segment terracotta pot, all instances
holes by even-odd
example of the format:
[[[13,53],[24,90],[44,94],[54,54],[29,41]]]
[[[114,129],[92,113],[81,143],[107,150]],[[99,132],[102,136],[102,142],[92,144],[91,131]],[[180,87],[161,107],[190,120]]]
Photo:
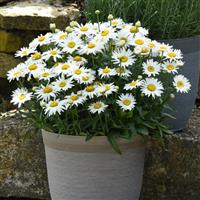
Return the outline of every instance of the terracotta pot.
[[[138,136],[131,142],[121,139],[118,142],[122,151],[122,155],[116,154],[108,142],[106,137],[102,136],[97,136],[85,143],[85,137],[81,136],[77,136],[59,135],[42,130],[45,148],[47,167],[50,191],[52,200],[139,200],[140,192],[142,183],[145,149],[145,145],[142,137]]]

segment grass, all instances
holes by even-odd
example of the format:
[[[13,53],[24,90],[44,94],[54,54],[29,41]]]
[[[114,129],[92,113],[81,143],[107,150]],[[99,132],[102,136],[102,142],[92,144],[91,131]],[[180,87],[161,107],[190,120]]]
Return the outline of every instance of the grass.
[[[200,35],[200,0],[86,0],[85,17],[86,15],[87,20],[96,21],[95,10],[101,10],[100,20],[107,20],[108,14],[113,14],[114,17],[120,17],[126,21],[131,22],[135,22],[139,19],[142,23],[142,25],[150,30],[150,36],[155,39],[169,39],[189,37],[193,36]]]

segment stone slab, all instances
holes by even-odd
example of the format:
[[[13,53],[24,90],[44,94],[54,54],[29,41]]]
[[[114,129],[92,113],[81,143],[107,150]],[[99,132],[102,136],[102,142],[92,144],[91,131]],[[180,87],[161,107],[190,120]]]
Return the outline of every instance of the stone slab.
[[[63,29],[67,26],[69,22],[73,20],[77,20],[80,16],[80,12],[76,4],[72,3],[68,4],[67,6],[59,7],[45,3],[36,3],[28,1],[21,1],[23,2],[18,2],[12,3],[2,7],[0,7],[0,28],[2,29],[9,30],[13,29],[22,30],[27,30],[48,31],[49,29],[49,24],[52,23],[56,23],[56,24],[59,29]]]
[[[0,53],[0,76],[1,78],[5,78],[8,70],[9,70],[14,67],[19,63],[22,62],[22,59],[17,59],[13,56],[15,55],[4,53]]]
[[[50,199],[48,187],[45,159],[44,149],[40,132],[36,129],[26,125],[23,121],[16,116],[15,118],[10,117],[9,119],[5,119],[0,122],[0,197],[18,197],[23,198],[44,199],[48,200]]]
[[[141,200],[196,200],[200,198],[200,108],[194,110],[192,117],[191,117],[188,130],[185,131],[170,137],[169,136],[164,148],[162,144],[157,141],[151,141],[149,144],[148,149],[146,154],[145,171],[143,183],[143,190],[141,194]]]

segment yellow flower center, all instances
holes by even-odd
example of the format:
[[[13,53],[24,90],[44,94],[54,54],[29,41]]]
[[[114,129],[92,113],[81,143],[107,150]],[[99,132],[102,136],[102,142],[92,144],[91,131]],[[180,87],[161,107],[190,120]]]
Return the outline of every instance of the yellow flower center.
[[[67,34],[68,33],[63,33],[65,34],[61,34],[59,37],[60,40],[64,40],[66,38]]]
[[[101,36],[107,36],[109,34],[109,30],[104,30],[101,32]]]
[[[137,33],[139,31],[137,27],[136,26],[132,26],[130,29],[130,32],[133,33]]]
[[[184,83],[182,81],[178,81],[177,83],[177,87],[181,88],[184,87]]]
[[[110,90],[110,86],[108,85],[105,86],[105,91],[109,91]]]
[[[77,62],[80,62],[82,60],[81,56],[77,56],[79,55],[76,56],[72,59]]]
[[[70,68],[70,65],[66,64],[63,64],[61,68],[63,69],[61,70],[66,70]]]
[[[24,50],[21,52],[23,55],[27,55],[28,54],[28,50]]]
[[[167,70],[171,71],[175,69],[174,65],[170,64],[166,66]]]
[[[102,70],[104,74],[105,73],[106,74],[110,72],[111,71],[110,68],[107,67]]]
[[[64,87],[66,86],[66,82],[63,81],[59,83],[59,87],[63,88]]]
[[[69,98],[73,101],[74,101],[78,100],[78,96],[76,95],[74,95]]]
[[[142,48],[142,52],[140,53],[148,53],[149,51],[149,49],[147,48]]]
[[[42,58],[41,53],[37,52],[39,53],[36,53],[31,56],[33,60],[37,60],[41,58],[41,56]]]
[[[81,70],[80,69],[76,69],[75,71],[74,69],[74,73],[77,75],[80,75],[81,74]]]
[[[58,106],[58,102],[54,101],[51,101],[50,106],[51,107],[57,107]]]
[[[136,81],[132,81],[130,84],[130,86],[134,87],[138,84],[137,83]]]
[[[148,90],[152,92],[154,92],[156,90],[156,86],[153,84],[149,84],[147,87]]]
[[[163,45],[160,46],[160,51],[164,51],[167,50],[167,46]]]
[[[129,106],[131,103],[132,102],[128,99],[124,99],[123,102],[124,105]]]
[[[127,62],[128,61],[128,57],[124,55],[125,56],[120,56],[119,59],[121,62]]]
[[[110,23],[114,26],[116,26],[119,22],[116,20],[114,20]]]
[[[43,74],[42,72],[42,77],[48,77],[49,75],[49,73],[48,72],[44,72]]]
[[[21,72],[17,71],[19,72],[16,72],[13,74],[15,78],[16,77],[21,75]]]
[[[52,50],[51,49],[50,54],[54,56],[55,55],[57,55],[57,51],[56,50]]]
[[[19,100],[23,100],[27,97],[23,94],[22,93],[19,97],[18,96]]]
[[[147,69],[149,72],[154,72],[155,70],[154,66],[148,66]]]
[[[154,48],[155,46],[155,44],[151,42],[151,44],[150,42],[148,46],[150,47],[148,48]]]
[[[144,40],[140,39],[136,39],[135,42],[135,44],[139,45],[143,45],[144,44]]]
[[[94,43],[90,43],[86,46],[91,49],[95,47],[96,45]]]
[[[89,80],[89,76],[83,76],[82,79],[84,81],[88,81]]]
[[[31,64],[33,65],[29,65],[28,68],[30,71],[33,71],[37,69],[39,67],[35,64]]]
[[[47,86],[43,88],[43,92],[46,93],[51,93],[53,91],[52,87],[48,86]]]
[[[84,26],[82,27],[80,27],[80,31],[85,32],[89,30],[88,27]]]
[[[176,57],[176,53],[174,52],[169,52],[168,55],[169,57],[174,58]]]
[[[102,106],[103,105],[99,102],[96,102],[94,105],[95,110],[96,109],[100,109]]]
[[[45,40],[45,36],[40,36],[39,38],[38,36],[38,41],[41,42],[43,42]]]
[[[95,90],[94,86],[90,85],[91,86],[87,86],[86,89],[87,92],[93,92]]]
[[[116,68],[116,70],[115,68],[116,72],[120,74],[125,72],[125,69],[123,68]]]
[[[76,45],[76,43],[72,41],[68,42],[67,46],[70,48],[74,48]]]

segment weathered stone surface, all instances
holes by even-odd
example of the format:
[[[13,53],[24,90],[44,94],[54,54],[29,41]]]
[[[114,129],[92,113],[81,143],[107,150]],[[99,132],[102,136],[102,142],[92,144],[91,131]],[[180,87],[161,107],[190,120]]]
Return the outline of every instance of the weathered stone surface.
[[[60,7],[56,7],[52,5],[50,5],[46,3],[35,3],[32,1],[24,1],[22,2],[17,2],[1,7],[0,8],[0,28],[8,30],[12,29],[23,30],[32,30],[45,31],[49,30],[49,24],[52,23],[56,23],[57,27],[61,29],[63,29],[68,25],[69,21],[78,19],[80,15],[79,9],[78,9],[76,4],[71,3],[66,6]]]
[[[49,194],[47,178],[44,149],[40,132],[36,129],[26,125],[22,120],[17,117],[14,118],[12,118],[1,120],[0,125],[0,197],[21,197],[19,198],[27,197],[37,199],[50,199]]]
[[[6,74],[8,70],[14,67],[20,62],[22,61],[21,59],[17,59],[12,55],[5,53],[0,53],[0,77],[4,78],[5,76],[6,78]]]
[[[15,52],[21,48],[23,46],[25,46],[29,44],[32,39],[33,39],[36,34],[33,33],[29,31],[14,31],[10,32],[8,31],[0,30],[0,52],[11,53],[11,52]]]
[[[141,200],[195,200],[200,199],[200,108],[193,111],[193,115],[190,121],[188,130],[176,135],[169,137],[164,148],[158,141],[152,141],[149,146],[146,156],[145,171],[143,187],[143,191],[141,196]]]

